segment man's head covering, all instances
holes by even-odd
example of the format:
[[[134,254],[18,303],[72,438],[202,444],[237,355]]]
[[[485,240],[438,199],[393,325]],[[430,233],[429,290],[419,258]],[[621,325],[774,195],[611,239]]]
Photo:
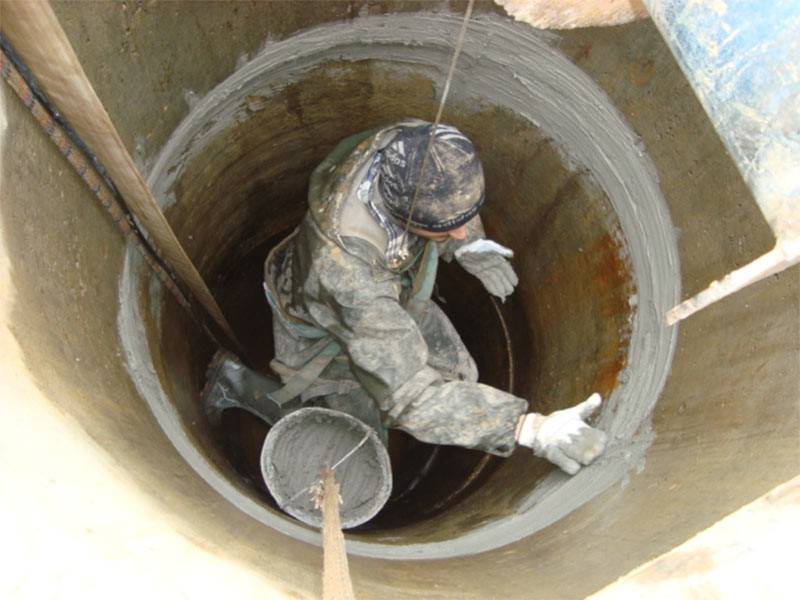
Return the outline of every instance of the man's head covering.
[[[433,124],[427,124],[402,126],[393,140],[382,150],[378,188],[387,211],[404,224],[408,219],[417,185],[421,185],[409,225],[431,232],[442,232],[458,228],[477,214],[484,201],[484,180],[482,167],[475,148],[468,138],[455,128],[445,125],[439,125],[436,130],[427,162],[425,176],[421,177],[422,166]]]

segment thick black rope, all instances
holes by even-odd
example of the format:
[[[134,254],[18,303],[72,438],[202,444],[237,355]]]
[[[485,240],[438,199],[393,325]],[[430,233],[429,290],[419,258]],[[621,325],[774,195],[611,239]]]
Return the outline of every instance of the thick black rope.
[[[77,134],[49,101],[27,68],[4,36],[0,33],[0,74],[25,105],[48,136],[110,216],[123,236],[134,245],[159,280],[171,293],[176,300],[214,341],[220,345],[217,337],[180,288],[176,277],[149,243],[100,163]]]
[[[50,102],[45,93],[41,90],[35,77],[16,52],[4,35],[0,32],[0,47],[8,60],[18,72],[27,85],[32,95],[44,108],[53,119],[61,128],[70,140],[72,144],[81,150],[115,196],[120,197],[118,191],[101,163],[54,105]]]

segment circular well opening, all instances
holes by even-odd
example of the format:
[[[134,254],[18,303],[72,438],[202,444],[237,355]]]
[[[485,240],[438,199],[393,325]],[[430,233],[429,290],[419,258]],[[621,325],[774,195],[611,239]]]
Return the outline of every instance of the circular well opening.
[[[607,398],[598,424],[611,434],[612,444],[603,460],[570,479],[522,449],[506,460],[469,450],[424,444],[396,431],[389,440],[395,481],[392,497],[376,519],[348,533],[352,552],[389,558],[441,557],[488,550],[538,530],[605,488],[639,460],[647,444],[635,444],[669,368],[675,331],[662,328],[658,317],[679,294],[671,226],[651,166],[632,133],[596,86],[534,31],[491,15],[474,20],[444,120],[465,132],[479,149],[487,179],[487,206],[481,213],[489,236],[512,248],[520,285],[506,304],[493,303],[479,283],[454,264],[442,264],[438,281],[439,300],[475,358],[483,381],[529,399],[533,410],[547,412],[574,404],[596,390]],[[341,138],[410,116],[432,116],[451,49],[440,32],[457,30],[457,16],[420,14],[372,17],[316,28],[268,47],[196,106],[163,150],[149,178],[170,220],[248,350],[253,366],[266,368],[272,353],[271,315],[261,289],[262,263],[269,249],[293,229],[305,213],[307,181],[312,170]],[[195,469],[226,497],[265,524],[314,543],[317,534],[278,511],[259,476],[258,457],[267,427],[244,411],[228,410],[218,431],[208,427],[198,400],[205,369],[215,348],[129,253],[121,293],[121,327],[133,376],[171,439]],[[133,335],[126,322],[144,321],[144,334]]]

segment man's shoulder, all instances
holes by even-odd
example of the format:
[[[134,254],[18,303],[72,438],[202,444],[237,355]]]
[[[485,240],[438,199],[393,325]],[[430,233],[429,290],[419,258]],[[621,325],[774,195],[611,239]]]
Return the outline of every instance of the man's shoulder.
[[[363,202],[354,193],[343,201],[339,229],[340,235],[346,244],[352,244],[356,240],[367,242],[379,256],[384,256],[388,241],[388,235],[384,228],[377,222]],[[343,238],[348,238],[347,242]]]
[[[314,170],[311,175],[309,189],[309,202],[318,202],[324,199],[327,195],[329,185],[340,169],[355,152],[358,146],[381,131],[380,127],[360,132],[341,140]]]
[[[314,262],[319,266],[323,264],[329,264],[334,266],[336,271],[358,271],[366,273],[374,273],[385,269],[382,252],[371,242],[358,235],[343,235],[336,241],[327,238],[314,252]]]
[[[422,121],[415,119],[408,119],[403,121],[365,130],[341,140],[316,168],[311,175],[309,189],[309,204],[327,203],[331,194],[337,190],[331,188],[338,188],[349,183],[349,175],[359,167],[360,163],[365,157],[378,151],[394,137],[395,130],[400,126],[415,124]]]
[[[345,244],[346,248],[328,239],[313,251],[312,268],[306,281],[320,298],[330,296],[339,300],[345,299],[345,304],[352,305],[368,302],[377,297],[391,295],[399,297],[400,289],[399,275],[389,270],[383,266],[382,256],[372,244],[359,237],[347,237],[342,240]]]

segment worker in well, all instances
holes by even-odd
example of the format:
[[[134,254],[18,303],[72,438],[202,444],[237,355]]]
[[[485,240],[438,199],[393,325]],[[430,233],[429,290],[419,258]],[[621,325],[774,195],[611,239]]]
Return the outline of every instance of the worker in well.
[[[510,262],[512,251],[486,238],[478,213],[485,200],[483,170],[473,145],[458,129],[440,124],[431,139],[424,177],[421,172],[433,125],[415,120],[357,134],[342,141],[316,169],[310,179],[309,210],[300,226],[271,252],[265,264],[265,292],[274,312],[275,358],[270,364],[286,385],[284,396],[300,396],[304,403],[345,411],[372,426],[386,442],[386,428],[398,428],[424,442],[467,447],[506,457],[520,444],[572,475],[603,452],[606,435],[584,422],[601,404],[597,393],[577,406],[544,416],[530,411],[526,400],[478,382],[477,366],[448,318],[431,298],[438,260],[455,261],[480,280],[488,292],[503,300],[512,293],[518,281]]]

